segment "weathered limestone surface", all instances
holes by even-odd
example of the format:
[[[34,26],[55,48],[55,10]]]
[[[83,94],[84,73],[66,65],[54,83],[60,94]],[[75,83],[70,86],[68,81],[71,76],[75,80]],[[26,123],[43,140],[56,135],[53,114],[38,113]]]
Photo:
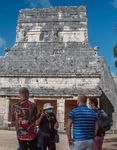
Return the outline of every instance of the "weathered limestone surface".
[[[115,98],[114,109],[115,110],[113,114],[114,126],[112,127],[117,129],[117,99],[116,101],[117,98]],[[117,87],[117,77],[113,77],[116,85]],[[115,91],[116,92],[117,94],[117,91]]]
[[[20,87],[23,86],[27,86],[33,94],[44,95],[69,95],[83,91],[84,93],[88,94],[98,95],[99,93],[98,85],[100,73],[99,63],[99,59],[96,54],[96,51],[89,46],[88,42],[87,25],[86,8],[82,6],[80,7],[62,7],[42,9],[29,9],[21,10],[18,21],[17,29],[16,42],[12,48],[8,51],[4,57],[0,58],[0,74],[1,78],[0,83],[0,95],[13,95],[17,94]],[[92,79],[89,77],[92,76]]]
[[[14,45],[5,57],[0,59],[0,75],[12,75],[12,76],[16,75],[20,76],[27,75],[57,75],[70,74],[74,75],[78,74],[85,75],[99,74],[99,68],[97,67],[98,59],[95,53],[97,53],[89,46],[88,42],[87,27],[87,22],[86,11],[85,7],[61,7],[59,8],[35,9],[31,9],[21,10],[20,13],[17,27],[17,31],[16,42]]]
[[[3,98],[0,98],[0,127],[3,126],[1,127],[5,127],[9,124],[7,124],[8,120],[9,106],[9,101],[7,97]]]
[[[55,77],[51,78],[47,77],[46,78],[40,77],[42,78],[36,77],[37,78],[32,77],[28,78],[24,78],[20,77],[21,78],[13,77],[1,77],[0,80],[0,85],[1,89],[0,91],[0,95],[5,96],[5,95],[10,96],[14,96],[18,95],[18,92],[21,87],[28,87],[28,88],[30,91],[30,95],[35,96],[40,96],[38,97],[45,96],[65,96],[63,95],[70,96],[79,93],[90,95],[97,95],[98,97],[99,93],[101,96],[101,92],[98,87],[99,81],[100,81],[99,78],[79,78],[73,77],[68,78],[62,77],[64,78]]]
[[[112,104],[114,108],[113,119],[113,127],[111,128],[116,129],[117,129],[117,84],[116,84],[110,71],[108,68],[108,66],[106,64],[104,59],[102,58],[100,58],[100,63],[101,75],[100,84],[99,84],[101,89],[107,98]]]
[[[64,117],[65,109],[65,99],[61,98],[62,99],[57,99],[57,117],[59,124],[59,129],[60,131],[64,131],[64,121],[65,117],[64,119],[65,115]]]
[[[90,46],[88,42],[87,19],[86,12],[86,8],[82,6],[78,7],[60,7],[41,9],[25,9],[20,11],[17,28],[16,42],[11,49],[6,49],[6,55],[0,58],[0,96],[17,96],[20,87],[25,86],[29,88],[31,95],[39,97],[48,96],[73,96],[82,93],[88,95],[96,96],[100,97],[104,93],[105,97],[110,101],[115,108],[115,115],[117,112],[116,104],[117,102],[117,88],[113,79],[103,59],[97,56],[97,51]],[[64,109],[63,104],[59,104],[57,100],[58,108],[58,116],[60,120],[63,119],[63,114]],[[117,129],[117,118],[114,114],[115,126]],[[59,109],[62,109],[61,114],[59,114]],[[3,105],[1,99],[0,103],[1,107]],[[63,125],[62,123],[61,129]]]
[[[117,87],[112,75],[109,69],[108,70],[108,66],[106,64],[104,59],[102,58],[100,58],[100,64],[101,74],[100,87],[103,91],[110,101],[112,101],[113,104],[116,104],[117,102]]]

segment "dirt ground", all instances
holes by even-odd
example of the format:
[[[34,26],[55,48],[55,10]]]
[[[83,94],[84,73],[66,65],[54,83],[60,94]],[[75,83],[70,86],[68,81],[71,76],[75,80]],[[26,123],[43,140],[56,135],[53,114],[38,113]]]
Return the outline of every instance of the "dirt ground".
[[[0,130],[0,150],[17,150],[17,147],[18,145],[15,133],[15,131]],[[105,138],[105,140],[103,146],[103,150],[117,150],[117,135],[107,135]],[[60,142],[61,143],[57,144],[57,150],[69,150],[69,147],[67,143],[67,138],[65,134],[60,134]]]

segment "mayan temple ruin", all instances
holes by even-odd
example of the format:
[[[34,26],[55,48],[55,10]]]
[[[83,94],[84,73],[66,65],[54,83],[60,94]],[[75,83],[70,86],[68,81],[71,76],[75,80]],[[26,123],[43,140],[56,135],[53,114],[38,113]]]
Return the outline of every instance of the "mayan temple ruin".
[[[75,97],[79,94],[84,94],[95,97],[99,100],[100,105],[113,119],[113,129],[117,129],[117,88],[109,69],[105,62],[103,58],[98,56],[97,51],[98,50],[91,47],[88,41],[88,31],[86,9],[83,5],[79,7],[59,7],[40,9],[26,9],[20,10],[17,27],[16,41],[12,48],[7,48],[5,56],[0,56],[0,127],[7,127],[7,122],[10,121],[11,116],[10,113],[10,108],[12,104],[18,101],[18,94],[20,87],[28,87],[30,91],[30,100],[35,102],[39,112],[45,102],[50,102],[54,106],[54,110],[57,114],[58,120],[60,124],[60,130],[63,131],[65,127],[65,123],[67,118],[67,114],[72,108],[76,107],[76,102]]]

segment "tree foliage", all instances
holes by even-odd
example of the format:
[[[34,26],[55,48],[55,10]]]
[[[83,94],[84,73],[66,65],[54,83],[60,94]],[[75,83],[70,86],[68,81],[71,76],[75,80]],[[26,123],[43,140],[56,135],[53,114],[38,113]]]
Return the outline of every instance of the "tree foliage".
[[[117,57],[117,43],[114,48],[114,57]]]

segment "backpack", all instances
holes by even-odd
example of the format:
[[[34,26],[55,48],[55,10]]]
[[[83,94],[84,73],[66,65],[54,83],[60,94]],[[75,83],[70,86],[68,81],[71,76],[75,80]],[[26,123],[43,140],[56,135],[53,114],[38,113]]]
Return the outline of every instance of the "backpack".
[[[105,132],[109,130],[110,130],[111,126],[111,122],[108,115],[107,114],[104,110],[100,109],[99,108],[97,114],[98,122],[99,126],[101,126],[104,132]]]

